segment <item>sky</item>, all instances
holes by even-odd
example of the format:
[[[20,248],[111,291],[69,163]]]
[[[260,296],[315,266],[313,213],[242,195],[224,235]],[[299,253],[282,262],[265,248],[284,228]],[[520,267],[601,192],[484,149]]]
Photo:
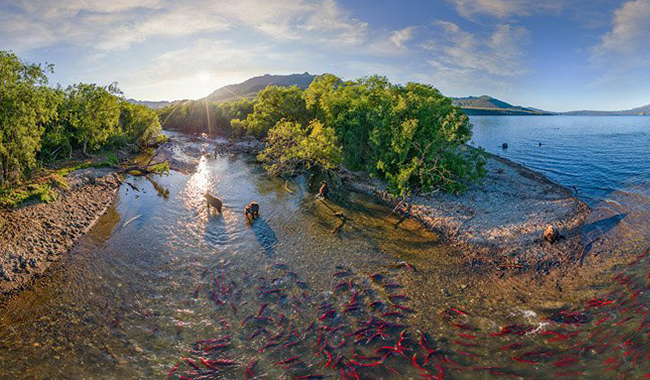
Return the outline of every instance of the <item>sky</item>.
[[[104,85],[117,81],[125,96],[142,100],[194,99],[204,97],[217,88],[263,74],[331,73],[348,80],[375,74],[384,75],[397,84],[415,81],[433,85],[447,96],[490,95],[514,104],[556,111],[585,109],[620,110],[650,104],[650,0],[214,0],[0,0],[0,50],[11,50],[24,60],[35,63],[46,62],[55,64],[55,72],[51,77],[51,84],[96,83]]]

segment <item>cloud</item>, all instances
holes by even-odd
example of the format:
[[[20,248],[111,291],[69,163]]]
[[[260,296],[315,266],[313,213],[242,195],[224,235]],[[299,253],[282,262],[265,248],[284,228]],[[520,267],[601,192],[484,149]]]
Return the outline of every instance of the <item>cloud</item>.
[[[12,4],[0,0],[0,40],[18,50],[27,50],[62,43],[94,48],[103,51],[117,51],[129,49],[133,45],[158,36],[175,37],[240,29],[252,30],[277,40],[298,40],[306,42],[346,45],[357,45],[366,41],[368,24],[352,17],[340,8],[334,0],[277,0],[270,2],[263,0],[184,0],[174,1],[152,0],[115,0],[111,1],[95,0],[72,0],[54,3],[43,0],[26,0]]]
[[[392,32],[390,38],[390,42],[396,47],[400,49],[405,48],[404,44],[409,41],[413,38],[413,33],[416,28],[415,26],[411,26],[406,28]]]
[[[121,72],[117,79],[122,85],[123,89],[128,96],[143,99],[179,99],[204,97],[215,89],[228,84],[237,83],[254,76],[266,73],[293,73],[305,68],[301,63],[316,56],[312,54],[308,54],[295,51],[288,53],[278,53],[272,45],[263,44],[242,46],[236,43],[226,40],[198,39],[188,46],[183,48],[169,51],[156,56],[144,67],[128,72]],[[259,59],[263,56],[264,60]]]
[[[475,91],[486,92],[486,88],[490,88],[490,93],[510,89],[519,78],[530,74],[528,55],[526,49],[530,39],[530,34],[528,30],[522,27],[505,24],[499,24],[484,33],[464,31],[459,25],[446,21],[438,21],[434,23],[433,37],[418,45],[425,53],[423,60],[427,63],[426,67],[415,68],[413,77],[417,80],[433,83],[447,93],[465,93]]]
[[[503,77],[523,76],[529,72],[525,63],[525,54],[523,48],[529,43],[529,33],[527,29],[506,24],[499,24],[491,34],[485,35],[480,35],[462,30],[457,24],[445,21],[435,22],[441,32],[436,39],[429,40],[421,46],[434,54],[429,60],[431,65],[439,70],[443,69],[470,75],[478,73],[483,73]]]
[[[482,15],[504,19],[516,16],[530,16],[539,13],[558,13],[579,8],[581,12],[576,12],[575,15],[577,17],[604,2],[608,0],[591,0],[588,4],[583,0],[446,0],[454,6],[461,16],[472,20],[478,16]]]
[[[351,17],[350,15],[342,11],[334,0],[326,0],[317,6],[308,17],[306,22],[298,27],[310,32],[330,34],[325,40],[332,39],[334,42],[349,45],[356,45],[365,42],[367,38],[368,28],[368,24]]]
[[[515,15],[527,15],[530,9],[526,6],[527,0],[450,0],[455,6],[460,15],[467,18],[471,18],[475,15],[480,14],[503,18]]]
[[[595,47],[592,51],[592,57],[596,62],[603,63],[614,63],[618,65],[631,66],[636,66],[650,62],[650,45],[648,42],[650,35],[650,0],[635,0],[624,3],[622,7],[615,11],[613,25],[612,29],[608,32],[601,36],[600,44]]]
[[[207,14],[198,9],[188,8],[183,8],[179,11],[166,11],[144,19],[137,24],[127,23],[113,28],[103,37],[98,42],[95,47],[101,50],[110,51],[125,50],[135,43],[143,42],[152,37],[163,36],[181,36],[190,35],[203,32],[210,32],[229,29],[230,25],[224,18],[214,15]]]

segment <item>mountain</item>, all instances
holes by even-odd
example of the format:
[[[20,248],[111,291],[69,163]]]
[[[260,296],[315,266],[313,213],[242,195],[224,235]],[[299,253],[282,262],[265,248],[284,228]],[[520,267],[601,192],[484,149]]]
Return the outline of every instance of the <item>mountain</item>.
[[[452,98],[454,105],[461,107],[463,111],[469,115],[570,115],[603,116],[644,115],[650,115],[650,104],[645,106],[623,111],[594,111],[588,110],[564,112],[552,112],[531,107],[515,106],[504,101],[489,96],[488,95]],[[251,99],[255,97],[258,92],[270,85],[287,87],[295,85],[302,89],[306,89],[316,76],[306,72],[302,74],[280,75],[272,75],[268,74],[251,78],[241,83],[224,86],[216,90],[206,97],[198,100],[206,100],[212,102],[223,102],[236,100],[244,98]],[[142,104],[153,109],[159,109],[167,106],[186,101],[141,101],[133,99],[128,99],[129,103]]]
[[[561,114],[564,115],[589,116],[621,116],[644,115],[650,115],[650,104],[645,106],[639,107],[633,109],[620,111],[598,111],[586,110],[565,112]]]
[[[550,115],[554,113],[537,109],[518,106],[514,106],[508,103],[486,95],[482,96],[478,97],[473,96],[460,98],[451,98],[454,105],[461,107],[464,112],[469,115]]]
[[[628,114],[641,115],[650,115],[650,104],[647,105],[629,110],[624,112]]]
[[[160,109],[172,104],[179,102],[177,101],[172,102],[168,101],[142,101],[130,98],[126,100],[132,104],[136,104],[143,105],[149,108],[154,109]]]
[[[275,85],[285,87],[289,87],[295,85],[302,89],[306,89],[311,83],[316,76],[306,72],[302,74],[280,75],[271,75],[267,74],[263,76],[253,77],[239,84],[227,85],[216,90],[203,99],[214,102],[223,102],[241,99],[242,98],[253,98],[260,91],[270,85]]]

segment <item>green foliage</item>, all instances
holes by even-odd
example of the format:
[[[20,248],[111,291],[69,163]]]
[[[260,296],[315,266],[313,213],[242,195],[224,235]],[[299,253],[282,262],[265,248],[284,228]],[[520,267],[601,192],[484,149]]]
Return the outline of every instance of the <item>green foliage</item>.
[[[267,149],[259,156],[272,174],[292,173],[298,168],[309,167],[302,162],[313,152],[317,152],[309,162],[318,162],[312,165],[327,168],[338,165],[342,157],[346,166],[353,170],[363,170],[387,181],[391,193],[405,197],[413,192],[428,192],[440,189],[456,193],[464,191],[469,183],[476,181],[485,175],[485,162],[481,151],[467,148],[465,144],[471,139],[471,126],[467,117],[434,87],[409,82],[406,86],[390,84],[386,78],[377,76],[346,82],[332,75],[327,74],[315,79],[303,95],[307,112],[320,121],[317,128],[312,122],[311,128],[302,128],[303,123],[281,121],[268,131]],[[273,110],[259,115],[274,115],[266,118],[256,115],[260,103],[258,98],[256,112],[248,117],[252,120],[262,120],[265,126],[278,115],[283,115],[279,107],[264,107]],[[308,131],[322,130],[317,135],[328,136],[319,142]],[[304,115],[304,112],[293,110],[291,115]]]
[[[15,186],[39,162],[50,161],[63,157],[68,157],[77,149],[87,152],[95,152],[109,145],[119,146],[128,143],[134,143],[142,148],[160,142],[163,138],[157,113],[142,106],[132,105],[123,99],[122,94],[115,83],[105,87],[89,84],[76,84],[65,89],[48,87],[47,74],[53,72],[53,65],[28,64],[18,59],[13,53],[0,51],[0,187]]]
[[[203,100],[199,101],[188,101],[163,108],[159,112],[159,117],[163,126],[169,129],[177,129],[189,133],[205,133],[212,136],[238,137],[243,135],[246,132],[241,125],[234,126],[230,123],[234,119],[245,119],[253,110],[253,102],[248,99],[240,99],[242,100],[222,103],[210,103]]]
[[[73,141],[83,149],[84,153],[97,150],[106,144],[112,138],[119,135],[120,102],[117,96],[119,92],[115,85],[103,87],[92,84],[85,84],[81,83],[69,87],[66,92],[66,98],[60,111],[61,122],[72,134]]]
[[[387,180],[392,192],[405,196],[413,189],[428,192],[439,188],[456,193],[464,191],[468,183],[475,181],[483,175],[484,161],[477,150],[468,151],[462,147],[471,139],[471,125],[467,116],[451,104],[451,100],[443,96],[433,87],[421,84],[410,83],[405,86],[392,86],[383,119],[378,121],[370,133],[370,159],[366,164],[370,170]]]
[[[121,128],[119,137],[124,141],[129,142],[133,142],[143,149],[157,143],[159,138],[163,134],[158,115],[155,111],[150,109],[145,106],[141,105],[132,104],[125,100],[120,100],[120,109],[119,124]]]
[[[50,176],[51,187],[67,190],[69,188],[69,184],[68,183],[65,179],[64,177],[57,173],[55,173]]]
[[[33,200],[37,200],[41,202],[49,203],[56,200],[56,192],[54,191],[49,183],[44,183],[40,184],[32,184],[22,188],[16,188],[0,190],[0,207],[16,207],[22,204]]]
[[[115,154],[111,152],[107,153],[106,162],[110,164],[111,165],[118,165],[119,163],[117,158]]]
[[[320,121],[314,120],[305,126],[293,121],[282,120],[269,130],[266,149],[259,154],[258,158],[272,175],[292,175],[303,170],[318,168],[322,170],[332,169],[341,163],[342,152],[337,143],[336,135],[333,129],[322,125]]]
[[[47,87],[47,72],[52,72],[52,65],[28,64],[21,61],[12,53],[0,51],[0,186],[17,182],[22,176],[25,170],[33,168],[36,163],[36,156],[40,149],[44,124],[53,119],[56,113],[56,97],[53,91]]]
[[[254,104],[254,111],[243,120],[237,119],[232,121],[233,128],[240,130],[244,130],[249,134],[258,138],[262,138],[266,136],[271,128],[275,126],[279,121],[284,120],[295,122],[302,124],[306,123],[309,119],[305,101],[303,97],[303,91],[296,86],[286,87],[272,86],[268,86],[258,94]]]
[[[169,175],[170,169],[169,165],[167,161],[165,161],[159,164],[155,165],[154,165],[149,168],[150,171],[160,175]]]

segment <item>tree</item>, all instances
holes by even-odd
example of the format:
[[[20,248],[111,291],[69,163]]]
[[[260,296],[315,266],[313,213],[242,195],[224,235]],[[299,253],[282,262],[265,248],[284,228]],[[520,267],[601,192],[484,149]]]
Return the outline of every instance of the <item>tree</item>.
[[[368,168],[387,180],[393,192],[405,196],[415,189],[426,192],[441,188],[450,192],[460,192],[465,190],[467,183],[472,182],[484,175],[484,162],[480,151],[464,147],[471,137],[471,125],[467,116],[451,103],[450,99],[440,94],[438,90],[428,85],[410,83],[405,86],[393,86],[388,110],[383,121],[376,124],[371,133],[371,161],[374,167]]]
[[[233,136],[239,137],[244,135],[246,131],[241,121],[253,112],[253,102],[248,99],[242,99],[237,101],[218,103],[215,102],[207,103],[203,100],[199,101],[188,101],[171,105],[160,110],[159,113],[161,123],[165,128],[176,129],[189,133],[205,133],[214,136],[228,137]],[[233,119],[237,119],[241,122],[234,127],[232,123]]]
[[[484,161],[481,157],[481,152],[464,146],[471,137],[471,126],[467,117],[433,86],[411,83],[405,86],[393,85],[384,77],[374,76],[351,82],[343,82],[330,74],[315,80],[305,92],[306,105],[326,125],[334,129],[342,145],[345,165],[354,170],[363,170],[387,181],[391,192],[404,196],[415,190],[425,192],[442,189],[452,192],[464,191],[468,183],[475,181],[484,174]]]
[[[121,100],[120,105],[120,113],[119,122],[121,129],[121,134],[126,141],[133,142],[139,146],[144,148],[150,146],[156,142],[161,134],[162,130],[158,116],[156,112],[142,105],[132,104],[125,100]]]
[[[273,175],[293,175],[304,170],[315,168],[322,170],[335,169],[341,162],[342,151],[337,142],[336,135],[333,129],[322,125],[321,121],[313,120],[306,127],[294,121],[280,120],[269,132],[265,150],[260,153],[258,158],[263,164],[266,170]]]
[[[258,94],[254,104],[253,112],[247,116],[244,120],[236,119],[231,122],[235,129],[241,129],[245,130],[250,134],[256,137],[261,138],[265,137],[270,129],[278,123],[282,119],[303,124],[308,121],[307,109],[302,95],[303,91],[296,86],[286,87],[272,86],[268,86]]]
[[[62,121],[72,133],[74,140],[83,150],[84,154],[88,154],[88,150],[95,151],[108,142],[110,138],[117,136],[119,132],[120,101],[117,97],[120,93],[115,84],[105,87],[92,84],[85,84],[81,83],[68,87],[66,99],[60,114]]]
[[[36,163],[36,155],[40,148],[44,124],[51,120],[56,114],[56,97],[52,90],[47,87],[48,80],[47,73],[53,71],[53,65],[29,64],[22,61],[13,53],[0,51],[0,185],[11,184],[19,180],[25,171],[33,167]]]
[[[326,114],[326,105],[327,97],[334,93],[337,88],[343,84],[343,82],[340,78],[330,74],[324,74],[315,78],[310,85],[304,92],[303,97],[305,101],[306,107],[310,112],[311,116],[320,120],[325,120]]]

